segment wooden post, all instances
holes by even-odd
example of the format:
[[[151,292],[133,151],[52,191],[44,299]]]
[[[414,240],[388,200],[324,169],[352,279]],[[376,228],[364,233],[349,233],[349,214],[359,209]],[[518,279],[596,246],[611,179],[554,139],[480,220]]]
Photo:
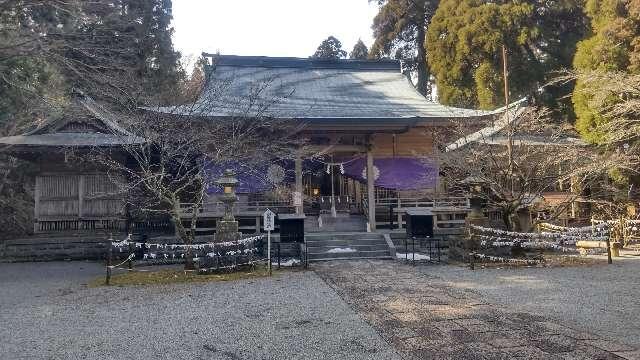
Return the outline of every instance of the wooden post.
[[[79,176],[78,185],[78,215],[79,219],[82,219],[83,215],[84,201],[85,179],[85,175],[81,175]]]
[[[111,274],[112,256],[112,240],[113,240],[110,236],[108,243],[107,255],[106,274],[105,285],[110,285]]]
[[[608,264],[612,264],[612,258],[611,247],[610,236],[607,236],[606,240],[607,254]]]
[[[400,199],[400,194],[398,191],[397,198],[397,208],[398,210],[397,215],[398,229],[402,229],[403,227],[403,214],[400,209],[402,208],[401,197]]]
[[[372,147],[370,135],[368,135],[367,138],[366,166],[367,180],[367,190],[368,212],[370,228],[372,232],[376,232],[376,208],[375,189],[374,184],[375,180],[373,167],[374,165],[374,160],[372,151]]]
[[[303,207],[304,202],[303,187],[302,164],[302,156],[298,153],[295,159],[295,191],[299,193],[302,201],[302,205],[296,207],[296,214],[303,214],[304,210]]]
[[[278,265],[278,270],[280,270],[281,266],[281,243],[282,242],[278,241],[277,251]]]
[[[130,243],[128,245],[128,270],[131,271],[133,270],[133,262],[131,256],[133,253],[134,252],[133,245],[134,244]]]
[[[508,173],[510,180],[510,186],[511,196],[513,197],[515,189],[515,184],[513,176],[513,128],[511,122],[509,118],[509,91],[508,72],[508,68],[507,51],[506,46],[502,45],[503,71],[504,88],[505,108],[505,119],[507,127],[507,131],[508,141],[507,145],[508,159]]]
[[[42,177],[38,176],[37,176],[35,180],[34,199],[35,200],[34,207],[34,233],[36,233],[40,231],[38,227],[40,201],[42,182]]]

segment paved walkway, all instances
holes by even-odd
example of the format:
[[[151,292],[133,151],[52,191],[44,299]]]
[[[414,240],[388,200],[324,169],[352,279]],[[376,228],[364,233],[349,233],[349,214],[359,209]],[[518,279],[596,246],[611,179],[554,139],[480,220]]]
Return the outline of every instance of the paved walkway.
[[[411,359],[585,359],[640,359],[640,353],[630,346],[604,339],[600,336],[588,332],[583,328],[569,327],[540,314],[517,310],[488,301],[486,297],[470,291],[456,287],[439,277],[428,274],[428,267],[406,265],[401,262],[383,261],[361,261],[357,262],[333,262],[314,264],[313,268],[369,323],[406,358]],[[444,266],[438,270],[447,270]]]
[[[464,267],[448,266],[423,267],[419,270],[429,275],[439,277],[449,286],[474,292],[492,303],[517,309],[522,312],[543,314],[568,325],[588,329],[610,339],[615,339],[640,349],[640,256],[614,258],[613,265],[601,265],[585,267],[520,268],[485,269],[470,271]]]

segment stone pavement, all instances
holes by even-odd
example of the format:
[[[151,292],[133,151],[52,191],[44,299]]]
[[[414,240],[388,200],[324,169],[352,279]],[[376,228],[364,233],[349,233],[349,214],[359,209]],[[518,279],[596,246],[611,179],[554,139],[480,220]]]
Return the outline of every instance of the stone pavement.
[[[488,302],[475,293],[449,286],[437,277],[426,274],[424,270],[398,261],[339,261],[313,264],[313,269],[387,341],[407,359],[548,359],[640,359],[638,350],[623,344],[603,339],[598,335],[551,321],[543,315],[511,311]]]

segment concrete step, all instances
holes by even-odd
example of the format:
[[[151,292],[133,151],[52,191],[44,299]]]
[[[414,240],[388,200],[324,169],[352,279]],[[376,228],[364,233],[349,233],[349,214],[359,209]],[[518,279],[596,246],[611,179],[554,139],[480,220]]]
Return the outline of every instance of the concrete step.
[[[366,231],[366,219],[361,215],[338,214],[335,218],[330,215],[323,214],[321,217],[323,225],[322,227],[318,227],[318,216],[310,216],[305,219],[305,232],[313,233],[314,232],[339,231],[358,231],[356,232]]]
[[[306,234],[305,235],[306,242],[313,241],[343,240],[359,241],[370,240],[384,239],[382,235],[377,233],[357,232],[322,232],[324,233]]]
[[[343,253],[334,253],[324,252],[318,253],[310,252],[307,254],[310,261],[320,260],[325,259],[340,259],[363,258],[389,258],[390,256],[388,249],[383,250],[369,251],[358,251]]]
[[[359,240],[334,238],[330,239],[317,239],[309,240],[307,237],[306,242],[308,246],[314,246],[329,245],[340,246],[352,244],[357,245],[366,245],[387,244],[383,239],[357,239]]]
[[[314,262],[330,261],[349,260],[390,260],[394,259],[390,256],[386,256],[382,257],[360,257],[340,258],[322,258],[312,260],[310,258],[309,261]]]
[[[305,239],[308,251],[308,259],[311,261],[317,261],[331,259],[351,259],[374,258],[390,258],[390,253],[388,245],[383,235],[378,233],[356,232],[327,232],[323,233],[306,234]],[[346,248],[353,251],[344,251]]]
[[[313,253],[319,253],[326,252],[333,249],[353,249],[357,251],[388,251],[389,249],[386,244],[362,245],[347,244],[345,245],[317,245],[311,246],[307,245],[308,252]]]

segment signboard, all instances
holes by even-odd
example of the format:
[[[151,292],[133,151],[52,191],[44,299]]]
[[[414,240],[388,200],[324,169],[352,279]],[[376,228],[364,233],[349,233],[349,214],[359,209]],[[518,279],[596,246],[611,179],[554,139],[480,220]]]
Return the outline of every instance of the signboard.
[[[292,194],[293,202],[293,206],[298,207],[303,206],[302,193],[300,192],[293,192]]]
[[[263,217],[263,222],[264,230],[267,231],[273,231],[275,228],[275,213],[273,212],[269,209],[268,209],[264,212]]]
[[[271,233],[275,228],[275,213],[267,208],[263,215],[263,222],[264,230],[267,231],[268,241],[267,255],[268,261],[269,277],[272,273],[271,252]]]

